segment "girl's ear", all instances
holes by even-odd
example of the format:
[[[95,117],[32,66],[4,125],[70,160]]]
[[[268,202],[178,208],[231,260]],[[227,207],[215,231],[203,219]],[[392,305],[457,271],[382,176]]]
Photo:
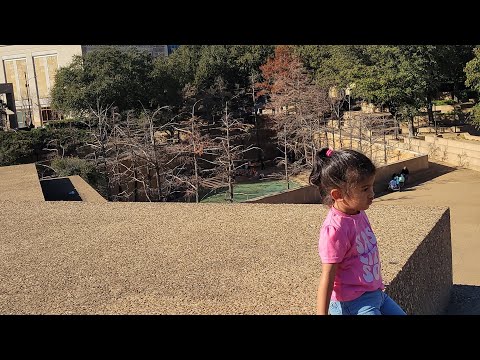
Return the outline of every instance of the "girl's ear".
[[[341,190],[335,188],[331,190],[330,194],[331,196],[334,200],[335,201],[343,200],[343,196]]]

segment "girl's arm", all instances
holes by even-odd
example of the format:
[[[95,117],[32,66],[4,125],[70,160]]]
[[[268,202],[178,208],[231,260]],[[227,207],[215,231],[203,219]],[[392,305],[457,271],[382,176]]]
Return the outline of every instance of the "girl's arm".
[[[317,298],[317,315],[328,315],[328,311],[330,299],[332,293],[334,280],[338,265],[339,264],[322,264],[322,271],[319,282]]]

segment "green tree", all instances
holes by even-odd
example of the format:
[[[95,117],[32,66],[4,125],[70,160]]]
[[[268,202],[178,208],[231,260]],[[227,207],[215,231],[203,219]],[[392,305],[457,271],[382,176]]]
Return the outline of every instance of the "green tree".
[[[154,95],[160,91],[153,86],[153,72],[154,68],[152,56],[146,52],[140,51],[133,47],[123,51],[113,47],[102,47],[84,55],[86,57],[75,56],[71,64],[58,70],[55,83],[51,93],[53,107],[65,111],[81,112],[96,106],[98,99],[102,106],[114,105],[122,111],[133,109],[141,109],[141,102],[145,106],[153,106]]]
[[[466,75],[466,79],[465,84],[480,93],[480,46],[475,48],[473,52],[474,56],[470,61],[466,63],[464,71]]]
[[[155,63],[155,67],[161,66],[165,66],[167,70],[178,83],[181,88],[185,87],[188,84],[194,84],[196,69],[197,69],[203,46],[199,45],[180,45],[172,54],[162,61],[157,60]]]
[[[310,46],[297,46],[295,50],[309,68],[315,71],[318,83],[342,89],[355,82],[354,97],[382,106],[388,106],[391,112],[399,115],[410,122],[410,135],[413,135],[413,117],[423,106],[427,108],[429,119],[433,122],[433,116],[431,104],[441,86],[446,83],[451,83],[455,89],[462,80],[461,70],[470,55],[471,46],[440,45],[406,45],[394,46],[372,45],[332,45]]]
[[[442,77],[442,83],[451,86],[452,98],[459,97],[459,90],[464,86],[466,79],[466,75],[464,70],[468,62],[474,59],[474,45],[443,45],[439,46],[440,50],[439,57],[439,65],[441,69]]]
[[[474,58],[467,63],[465,67],[466,80],[465,83],[468,87],[469,86],[478,93],[480,93],[480,46],[477,46],[474,50]],[[480,128],[480,105],[477,104],[473,109],[472,114],[472,121],[477,128]]]
[[[225,85],[229,91],[234,91],[235,89],[248,87],[252,73],[256,75],[260,74],[259,66],[265,62],[267,58],[273,54],[273,46],[268,45],[182,45],[171,55],[167,59],[165,65],[174,78],[182,88],[188,85],[193,85],[199,91],[203,91],[213,86],[220,76],[223,80]]]

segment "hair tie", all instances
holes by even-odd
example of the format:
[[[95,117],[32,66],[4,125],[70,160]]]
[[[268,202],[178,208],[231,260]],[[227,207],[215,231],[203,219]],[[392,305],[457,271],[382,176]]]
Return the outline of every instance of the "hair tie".
[[[332,149],[328,149],[326,153],[327,158],[328,157],[332,157],[331,156],[333,152],[333,150]]]

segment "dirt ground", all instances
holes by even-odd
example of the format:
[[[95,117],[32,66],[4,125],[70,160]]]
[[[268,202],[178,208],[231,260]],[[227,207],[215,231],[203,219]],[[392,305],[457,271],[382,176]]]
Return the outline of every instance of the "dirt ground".
[[[478,259],[480,255],[480,243],[479,239],[480,227],[480,207],[478,202],[480,198],[480,172],[466,169],[458,169],[439,163],[429,162],[429,168],[414,183],[410,183],[402,192],[391,193],[380,197],[375,200],[373,206],[377,203],[398,205],[407,204],[430,205],[444,205],[450,207],[451,215],[451,223],[453,270],[453,281],[454,285],[450,304],[446,314],[475,314],[480,315],[480,263]]]

